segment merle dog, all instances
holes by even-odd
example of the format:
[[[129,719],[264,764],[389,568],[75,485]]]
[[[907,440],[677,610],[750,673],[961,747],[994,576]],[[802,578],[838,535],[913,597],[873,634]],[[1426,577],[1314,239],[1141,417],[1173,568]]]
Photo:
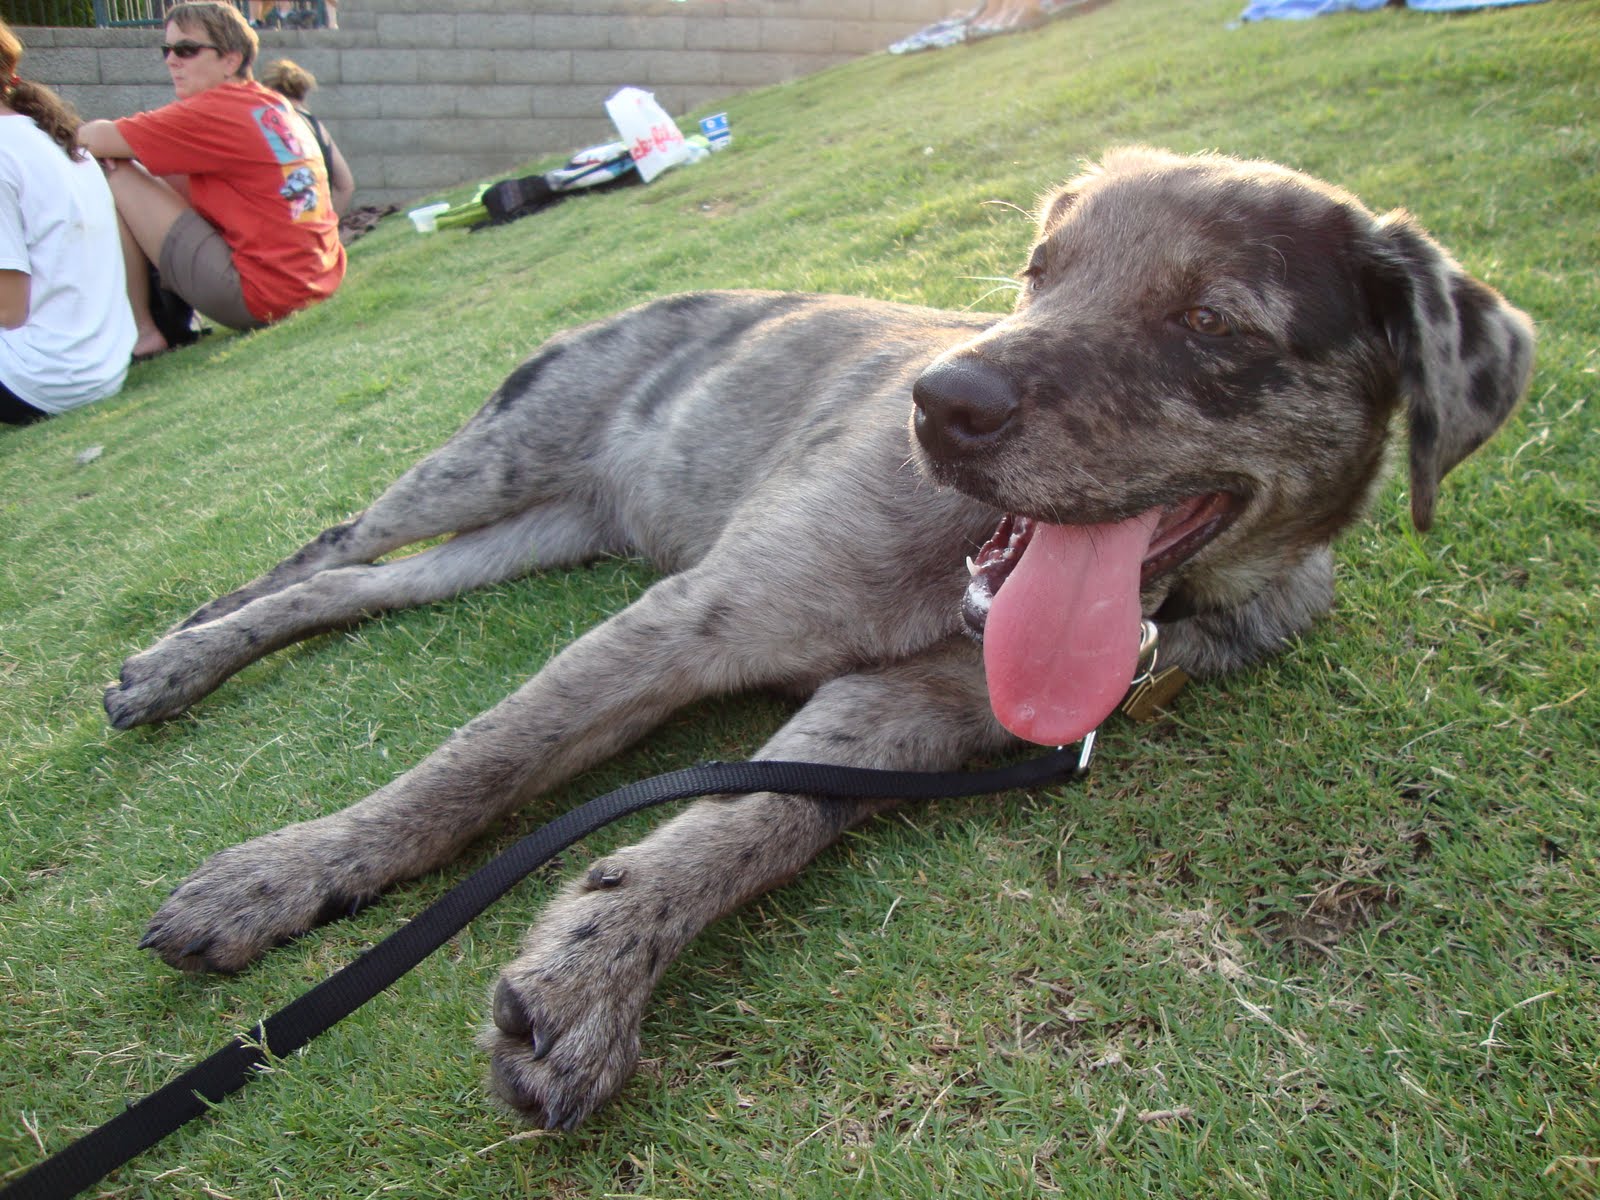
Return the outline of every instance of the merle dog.
[[[183,970],[239,970],[275,943],[452,858],[514,807],[627,745],[693,698],[762,686],[799,689],[810,698],[758,756],[901,768],[946,769],[1026,740],[1062,744],[1093,728],[1116,703],[1133,672],[1141,617],[1161,622],[1163,659],[1202,676],[1235,669],[1276,651],[1331,605],[1331,539],[1360,512],[1380,476],[1392,417],[1404,409],[1413,521],[1429,527],[1441,478],[1503,423],[1528,383],[1534,338],[1527,318],[1465,272],[1403,212],[1376,216],[1345,192],[1273,164],[1130,149],[1113,152],[1046,199],[1014,311],[1002,319],[836,297],[749,292],[673,296],[552,339],[514,372],[461,431],[348,523],[327,530],[256,581],[207,605],[125,665],[105,704],[119,728],[174,716],[257,657],[309,635],[532,571],[618,554],[643,555],[665,574],[638,601],[570,644],[520,689],[398,779],[351,807],[215,853],[159,908],[144,943]],[[883,804],[758,795],[697,803],[641,841],[596,863],[550,904],[499,981],[484,1037],[499,1092],[537,1124],[570,1128],[617,1091],[636,1065],[641,1009],[668,963],[706,923],[784,880]],[[456,536],[410,557],[377,561],[393,550],[443,533]]]

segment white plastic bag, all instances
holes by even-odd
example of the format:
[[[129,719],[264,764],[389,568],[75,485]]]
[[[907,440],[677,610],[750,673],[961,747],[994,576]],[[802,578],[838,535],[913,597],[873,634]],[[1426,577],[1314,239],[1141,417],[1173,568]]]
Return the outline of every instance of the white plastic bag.
[[[687,155],[684,137],[674,121],[662,108],[651,93],[637,88],[624,87],[606,101],[605,107],[622,140],[626,144],[643,180],[649,182],[662,171],[684,160]]]

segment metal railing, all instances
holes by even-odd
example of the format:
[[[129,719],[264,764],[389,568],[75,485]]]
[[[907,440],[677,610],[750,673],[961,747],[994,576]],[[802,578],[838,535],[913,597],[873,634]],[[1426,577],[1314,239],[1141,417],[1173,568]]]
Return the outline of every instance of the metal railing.
[[[174,0],[4,0],[0,12],[10,24],[79,28],[162,27],[164,13]],[[328,24],[325,0],[234,0],[235,4],[258,29],[298,29],[321,28]]]
[[[167,5],[160,0],[93,0],[94,22],[98,27],[123,27],[158,26],[162,24],[161,15]]]

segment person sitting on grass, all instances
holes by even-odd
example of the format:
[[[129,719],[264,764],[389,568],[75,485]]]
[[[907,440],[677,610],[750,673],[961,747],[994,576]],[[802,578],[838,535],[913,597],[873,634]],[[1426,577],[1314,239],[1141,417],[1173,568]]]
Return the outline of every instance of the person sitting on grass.
[[[78,117],[51,89],[17,75],[23,44],[4,22],[0,20],[0,422],[17,426],[108,397],[122,388],[135,340],[135,323],[124,294],[122,253],[114,204],[101,169],[75,143]]]
[[[278,59],[263,72],[262,83],[287,97],[310,127],[323,156],[329,179],[333,206],[341,218],[348,209],[356,187],[352,170],[324,125],[305,106],[306,97],[316,86],[316,79],[309,71],[288,59]]]
[[[104,164],[123,230],[128,295],[138,327],[137,358],[169,348],[151,313],[149,263],[157,266],[161,283],[218,324],[241,330],[259,328],[334,294],[347,267],[326,169],[311,130],[286,98],[254,81],[251,72],[259,38],[233,5],[212,2],[179,3],[168,11],[163,54],[178,99],[165,107],[119,119],[86,122],[79,131],[78,142]]]

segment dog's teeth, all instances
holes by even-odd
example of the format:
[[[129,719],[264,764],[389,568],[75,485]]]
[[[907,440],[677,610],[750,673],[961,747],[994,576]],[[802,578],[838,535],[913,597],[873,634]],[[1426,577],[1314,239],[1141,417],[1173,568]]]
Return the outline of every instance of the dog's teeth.
[[[976,575],[978,570],[977,566],[973,558],[969,555],[965,560],[966,566],[970,575]]]

